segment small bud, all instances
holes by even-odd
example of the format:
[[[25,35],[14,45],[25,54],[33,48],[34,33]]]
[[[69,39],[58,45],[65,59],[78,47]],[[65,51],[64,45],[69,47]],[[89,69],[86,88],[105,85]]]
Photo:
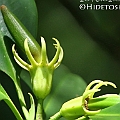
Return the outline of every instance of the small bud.
[[[35,60],[38,62],[40,61],[40,51],[41,49],[39,45],[32,35],[31,34],[21,22],[5,5],[3,5],[1,7],[0,6],[1,10],[3,16],[4,22],[5,22],[8,29],[14,39],[16,44],[20,47],[20,49],[24,51],[24,41],[27,37],[29,46],[32,56],[33,55]]]
[[[63,58],[63,51],[61,46],[60,45],[59,41],[56,39],[54,39],[56,43],[57,44],[54,44],[56,49],[57,49],[56,53],[54,57],[51,61],[52,62],[48,62],[48,60],[46,50],[46,45],[45,41],[43,37],[41,37],[41,53],[40,60],[41,61],[37,62],[36,61],[32,55],[32,54],[29,48],[28,44],[28,40],[26,38],[24,44],[25,52],[30,63],[30,64],[27,63],[21,59],[18,55],[15,50],[14,46],[13,44],[12,50],[14,57],[17,63],[24,69],[30,72],[31,80],[31,82],[33,90],[34,93],[38,100],[39,99],[44,99],[49,93],[51,89],[51,85],[53,73],[55,69],[59,66]]]

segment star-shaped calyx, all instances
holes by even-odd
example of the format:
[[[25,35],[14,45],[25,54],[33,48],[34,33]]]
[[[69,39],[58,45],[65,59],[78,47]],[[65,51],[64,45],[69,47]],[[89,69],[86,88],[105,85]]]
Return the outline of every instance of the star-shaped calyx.
[[[54,38],[52,39],[57,43],[55,44],[54,45],[56,49],[57,49],[55,55],[51,61],[49,62],[46,51],[46,45],[45,41],[43,37],[41,37],[41,55],[40,62],[37,62],[32,55],[31,51],[30,51],[27,38],[25,39],[24,43],[24,47],[26,55],[30,63],[31,64],[29,64],[20,58],[15,49],[15,45],[13,45],[12,50],[14,57],[15,61],[24,69],[28,71],[29,71],[31,78],[31,82],[33,91],[35,95],[39,100],[39,98],[43,99],[49,94],[51,87],[53,73],[55,69],[59,66],[63,58],[63,50],[58,40]]]

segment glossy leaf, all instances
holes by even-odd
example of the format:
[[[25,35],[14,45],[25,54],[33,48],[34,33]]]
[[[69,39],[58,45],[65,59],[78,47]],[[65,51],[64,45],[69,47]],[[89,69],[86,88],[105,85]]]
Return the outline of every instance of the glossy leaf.
[[[16,117],[17,119],[22,120],[23,120],[20,114],[15,106],[6,92],[2,86],[0,84],[0,100],[4,100],[6,103],[10,108]]]
[[[17,90],[19,98],[20,98],[20,101],[23,106],[24,103],[24,107],[26,106],[25,103],[24,98],[22,92],[20,88],[20,85],[17,80],[19,79],[17,78],[16,77],[16,71],[13,65],[9,56],[9,54],[6,47],[6,43],[5,45],[4,42],[3,37],[1,31],[0,33],[0,46],[1,44],[0,51],[1,49],[0,56],[0,70],[4,72],[13,80]],[[2,90],[2,86],[0,90],[2,91],[2,92],[0,96],[3,97],[1,99],[5,98],[6,97],[8,105],[9,106],[11,106],[12,105],[10,101],[8,100],[10,99],[7,99],[7,94],[3,88]],[[4,96],[5,94],[6,96]],[[12,107],[11,109],[13,109]],[[27,108],[23,108],[25,109]]]
[[[2,33],[0,31],[0,52],[1,50],[0,55],[0,70],[4,72],[8,75],[14,80],[16,79],[16,74],[15,76],[16,72],[15,69],[12,63],[10,57],[9,59],[9,55],[7,51],[7,50],[3,37]]]
[[[21,90],[19,80],[19,78],[16,78],[16,73],[20,72],[17,69],[20,67],[15,67],[16,65],[15,61],[14,63],[11,47],[13,43],[11,43],[11,41],[12,38],[8,30],[7,29],[5,24],[3,20],[1,12],[0,13],[0,52],[0,70],[4,72],[14,81],[18,94],[22,108],[23,111],[26,118],[27,118],[28,111],[27,111],[25,102],[24,97]],[[4,4],[5,5],[14,13],[27,28],[32,34],[35,38],[36,37],[37,31],[37,12],[34,0],[20,0],[22,1],[14,0],[0,0],[0,5]],[[28,19],[29,17],[29,21]],[[9,39],[10,37],[11,39]],[[2,76],[1,77],[2,79]]]
[[[90,116],[90,118],[93,120],[119,120],[120,118],[120,103],[118,104],[117,104],[113,106],[106,108],[102,110],[100,110],[102,111],[94,116]]]
[[[4,4],[5,5],[15,14],[28,29],[36,38],[37,30],[37,21],[38,17],[37,16],[37,12],[34,0],[20,0],[22,1],[14,0],[0,0],[0,5]],[[7,47],[11,48],[11,44],[10,41],[12,41],[8,38],[7,37],[6,43],[6,45],[3,38],[6,36],[10,37],[11,38],[12,38],[8,30],[7,29],[2,16],[1,11],[0,14],[0,52],[1,50],[0,55],[0,70],[4,72],[8,75],[13,79],[15,80],[16,78],[16,71],[13,65],[13,63],[10,58],[13,58],[13,54],[8,54],[13,52],[11,51],[13,50],[9,49],[9,53],[8,52],[6,46],[7,43]],[[29,21],[28,19],[29,17]],[[33,26],[34,24],[34,28]]]
[[[82,93],[83,93],[86,86],[86,84],[82,78],[76,75],[71,73],[65,66],[61,65],[55,72],[53,80],[53,84],[51,93],[45,100],[44,109],[45,107],[45,113],[47,113],[47,117],[46,120],[51,116],[55,114],[60,108],[65,101],[66,103],[66,101],[78,96],[82,95]]]

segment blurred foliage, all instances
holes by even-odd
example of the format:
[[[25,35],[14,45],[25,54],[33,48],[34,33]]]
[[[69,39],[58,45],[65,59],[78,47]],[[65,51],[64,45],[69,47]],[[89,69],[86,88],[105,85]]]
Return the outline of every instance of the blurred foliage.
[[[120,89],[120,81],[119,83],[120,76],[119,71],[120,73],[120,57],[119,53],[120,49],[120,36],[119,32],[120,22],[119,24],[120,18],[120,11],[114,11],[116,10],[111,11],[107,10],[100,11],[94,10],[85,10],[81,11],[79,8],[80,2],[79,0],[39,0],[35,0],[36,4],[35,7],[34,0],[19,0],[21,1],[13,0],[0,0],[0,5],[4,4],[8,6],[8,7],[23,23],[32,34],[35,38],[37,36],[37,40],[39,41],[41,35],[44,37],[47,43],[48,55],[51,60],[55,52],[53,46],[52,47],[53,42],[51,38],[53,37],[57,38],[60,42],[64,50],[64,59],[62,63],[73,73],[80,75],[87,83],[95,79],[99,79],[111,81],[116,84],[118,88],[114,91],[112,87],[103,88],[104,93],[108,92],[111,93],[119,93]],[[15,103],[20,110],[16,94],[13,83],[11,83],[11,80],[5,73],[1,72],[0,73],[1,78],[0,81],[5,87],[8,93]],[[0,112],[1,113],[0,118],[5,120],[10,119],[14,120],[15,119],[10,110],[4,104],[0,102],[0,106],[6,107],[6,109],[1,109]],[[0,14],[0,26],[1,32],[5,35],[9,36],[11,38],[5,27],[4,23],[2,19],[1,12]],[[31,90],[22,82],[23,91],[31,92]],[[69,89],[67,87],[64,93],[65,99],[71,96],[67,97]],[[77,84],[72,81],[72,89]],[[29,97],[25,92],[26,98],[29,103]],[[9,114],[5,116],[3,112],[8,111]],[[65,80],[68,80],[70,74],[68,69],[67,75],[68,73],[68,78]],[[57,84],[54,84],[53,88],[57,88]],[[37,15],[36,6],[38,10],[38,17]],[[37,24],[37,20],[39,20],[39,25]],[[60,107],[61,102],[56,110]],[[64,100],[61,96],[60,94],[61,100]],[[39,32],[37,35],[37,28]],[[71,97],[74,97],[74,93]],[[85,87],[85,82],[83,87]],[[80,94],[83,92],[81,90]],[[10,48],[7,50],[10,51]],[[56,97],[56,93],[54,97]],[[4,44],[7,46],[9,45]],[[9,42],[4,42],[7,43]],[[47,112],[47,107],[46,110]]]
[[[98,79],[107,80],[111,81],[117,84],[117,90],[116,90],[105,88],[105,92],[108,89],[108,91],[113,92],[118,92],[119,94],[120,88],[119,80],[120,76],[120,73],[119,75],[120,70],[119,53],[120,45],[119,38],[120,40],[119,31],[120,22],[119,24],[120,17],[119,12],[120,14],[120,11],[114,11],[116,10],[111,11],[107,10],[107,11],[103,10],[101,11],[89,10],[85,10],[81,11],[79,8],[80,2],[79,0],[58,0],[60,1],[52,0],[53,1],[45,0],[36,0],[39,16],[39,31],[38,38],[39,40],[39,36],[44,36],[48,42],[49,46],[47,46],[50,52],[54,52],[51,45],[52,45],[51,37],[56,37],[61,43],[64,49],[65,54],[63,62],[72,72],[78,74],[82,77],[88,82],[89,82],[94,79]]]

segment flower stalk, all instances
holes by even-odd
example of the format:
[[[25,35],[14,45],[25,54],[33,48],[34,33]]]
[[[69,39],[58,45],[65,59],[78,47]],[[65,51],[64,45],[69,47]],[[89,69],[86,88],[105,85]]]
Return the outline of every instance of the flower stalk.
[[[43,100],[39,99],[41,100],[38,100],[37,106],[36,119],[37,120],[43,120]]]

